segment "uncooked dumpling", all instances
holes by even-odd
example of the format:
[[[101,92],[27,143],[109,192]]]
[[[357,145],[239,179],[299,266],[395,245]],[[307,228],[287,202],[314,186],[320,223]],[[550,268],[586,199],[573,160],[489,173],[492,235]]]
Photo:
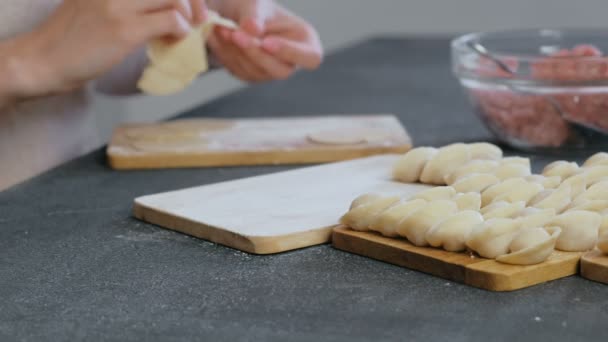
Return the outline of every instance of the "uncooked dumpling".
[[[515,187],[518,187],[522,185],[529,184],[522,178],[512,178],[493,185],[489,187],[482,192],[482,207],[487,205],[491,203],[496,197],[502,194]]]
[[[523,182],[525,183],[516,184],[512,187],[501,194],[494,197],[493,201],[505,201],[511,203],[522,201],[526,203],[529,201],[543,190],[543,186],[537,183]]]
[[[547,165],[543,170],[542,174],[547,177],[558,176],[562,178],[560,179],[565,179],[573,175],[578,172],[579,168],[578,164],[574,162],[560,161],[556,161]]]
[[[608,180],[608,165],[601,165],[599,166],[595,166],[584,168],[581,174],[585,176],[587,186],[590,186],[594,184],[604,180]]]
[[[604,152],[599,152],[588,158],[583,165],[584,168],[590,167],[604,165],[608,165],[608,153]]]
[[[491,186],[496,184],[500,182],[498,178],[492,174],[477,173],[475,174],[471,174],[462,178],[455,182],[452,186],[458,193],[477,192],[479,193]]]
[[[424,190],[418,193],[411,197],[411,199],[422,199],[428,201],[442,200],[446,200],[450,199],[456,195],[456,191],[453,187],[449,186],[442,186],[438,187],[434,187],[427,190]]]
[[[519,229],[519,225],[517,220],[500,218],[485,221],[485,222],[474,227],[466,242],[467,247],[474,251],[483,257],[493,259],[500,255],[507,254],[509,251],[509,246],[515,235]]]
[[[542,191],[528,202],[529,206],[541,209],[553,209],[557,212],[561,212],[570,204],[571,200],[571,187],[567,184],[563,185],[556,189],[551,189]]]
[[[539,227],[545,227],[555,218],[556,214],[556,210],[551,208],[547,209],[541,209],[530,207],[523,209],[520,215],[517,219],[519,223],[521,229]]]
[[[427,163],[422,172],[420,179],[421,182],[426,184],[443,185],[445,184],[444,176],[451,174],[455,169],[471,160],[471,153],[468,145],[460,143],[450,145],[440,148],[437,154]]]
[[[481,207],[481,195],[476,192],[470,192],[466,193],[459,193],[455,195],[452,199],[455,203],[457,205],[458,209],[462,211],[467,210],[472,210],[479,211]]]
[[[350,208],[348,209],[353,209],[357,207],[377,200],[384,197],[378,194],[368,193],[369,194],[364,194],[358,197],[352,202]]]
[[[427,246],[426,235],[428,230],[440,221],[456,213],[458,209],[455,203],[449,200],[439,200],[437,201],[429,202],[426,206],[410,215],[400,222],[397,232],[400,236],[406,237],[411,243],[417,246]]]
[[[471,161],[461,166],[456,169],[450,174],[445,177],[446,184],[452,185],[457,181],[463,178],[472,174],[481,173],[491,173],[498,167],[499,163],[493,160],[471,160]]]
[[[496,218],[513,218],[519,215],[525,207],[525,202],[521,201],[512,203],[503,201],[498,201],[491,204],[483,208],[481,211],[485,220]]]
[[[583,193],[577,197],[577,199],[581,198],[591,200],[608,200],[608,181],[601,181],[592,185]]]
[[[448,251],[457,252],[465,250],[466,247],[465,242],[466,238],[475,226],[483,222],[483,218],[479,212],[472,210],[466,210],[457,213],[439,222],[428,231],[426,235],[426,239],[431,246],[436,247],[442,247]]]
[[[344,215],[341,219],[341,223],[357,231],[368,231],[370,225],[376,218],[376,216],[400,200],[400,198],[396,196],[390,197],[383,197],[355,207]]]
[[[563,181],[560,187],[570,186],[571,194],[571,198],[575,198],[585,192],[588,186],[587,175],[582,173],[571,176]]]
[[[503,263],[518,265],[531,265],[541,263],[548,259],[551,254],[554,250],[556,242],[562,230],[558,227],[549,227],[545,229],[539,227],[522,229],[518,232],[509,246],[510,253],[498,256],[496,260]]]
[[[531,169],[531,162],[529,158],[520,157],[514,156],[516,157],[507,157],[500,160],[500,165],[515,164],[523,165],[524,166],[529,169]]]
[[[497,146],[493,144],[482,142],[478,143],[473,143],[469,144],[469,147],[471,155],[471,159],[480,159],[493,160],[497,160],[501,159],[503,155],[503,151]]]
[[[410,183],[418,182],[423,169],[429,160],[437,154],[438,150],[432,147],[419,147],[411,150],[401,157],[394,166],[393,173],[393,178],[401,182]]]
[[[529,182],[541,184],[542,185],[544,189],[554,189],[558,187],[561,183],[561,177],[558,176],[546,177],[542,175],[531,175],[523,178]]]
[[[557,241],[556,248],[563,251],[580,252],[590,250],[595,247],[598,237],[599,228],[602,222],[602,218],[598,213],[586,211],[569,211],[559,215],[551,222],[551,226],[557,226],[561,228],[562,232]]]
[[[496,169],[494,170],[493,174],[500,179],[504,180],[512,178],[516,178],[525,177],[531,175],[531,171],[530,167],[515,163],[507,164],[501,165]]]
[[[590,211],[600,213],[607,209],[608,209],[608,200],[591,200],[580,198],[572,202],[572,204],[564,211],[570,211],[579,210]]]
[[[406,217],[418,210],[424,207],[427,203],[426,201],[419,199],[404,201],[398,202],[377,215],[375,220],[370,225],[370,230],[376,231],[387,237],[394,237],[398,236],[396,230],[400,222]]]

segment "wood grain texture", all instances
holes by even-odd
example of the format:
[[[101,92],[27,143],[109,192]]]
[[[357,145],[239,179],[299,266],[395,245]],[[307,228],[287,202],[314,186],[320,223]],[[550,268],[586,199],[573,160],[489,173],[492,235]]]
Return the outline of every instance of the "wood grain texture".
[[[410,196],[429,187],[425,185],[396,183],[391,180],[391,168],[400,155],[382,155],[355,160],[323,165],[175,191],[136,198],[134,205],[134,216],[144,221],[251,253],[260,254],[271,254],[329,242],[331,237],[331,228],[338,224],[339,219],[347,210],[352,200],[363,193],[396,194],[403,196]]]
[[[581,259],[581,276],[587,279],[603,283],[608,284],[608,255],[605,255],[600,251],[596,249],[595,250],[585,253]]]
[[[408,134],[395,117],[391,115],[369,115],[365,116],[337,116],[294,118],[224,119],[191,119],[149,124],[134,124],[124,125],[116,129],[107,150],[108,162],[113,169],[138,169],[229,166],[320,163],[346,160],[387,153],[403,153],[411,149],[412,143]],[[346,144],[323,144],[310,139],[310,135],[319,133],[340,136],[366,135],[367,140]]]
[[[372,232],[357,232],[342,226],[334,229],[332,236],[332,243],[335,248],[360,255],[434,275],[450,280],[492,291],[513,291],[553,280],[577,274],[581,253],[570,253],[555,251],[546,262],[537,265],[521,266],[504,264],[491,260],[472,256],[466,253],[455,253],[428,247],[417,247],[402,239],[387,238]]]

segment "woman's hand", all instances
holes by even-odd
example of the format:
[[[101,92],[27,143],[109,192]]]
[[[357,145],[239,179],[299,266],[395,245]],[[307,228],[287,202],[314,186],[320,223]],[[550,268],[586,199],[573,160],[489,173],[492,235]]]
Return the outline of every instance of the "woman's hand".
[[[203,22],[206,16],[205,0],[65,0],[43,25],[31,32],[6,42],[0,43],[0,69],[6,69],[12,84],[11,91],[6,90],[7,85],[0,84],[0,103],[6,92],[16,97],[25,98],[67,91],[80,87],[88,81],[104,73],[120,62],[136,49],[151,39],[160,37],[181,38],[189,32],[192,25]]]
[[[309,23],[293,14],[271,0],[215,0],[209,2],[209,7],[216,10],[222,15],[238,22],[242,30],[232,31],[218,26],[209,40],[209,45],[212,53],[224,67],[237,77],[250,82],[259,82],[287,78],[293,74],[296,69],[300,67],[311,70],[316,68],[320,65],[323,55],[323,49],[317,32]]]

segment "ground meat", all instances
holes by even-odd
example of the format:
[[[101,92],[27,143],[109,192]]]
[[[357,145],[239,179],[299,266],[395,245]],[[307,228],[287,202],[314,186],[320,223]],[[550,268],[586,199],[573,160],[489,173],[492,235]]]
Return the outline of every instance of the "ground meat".
[[[575,138],[575,132],[568,121],[563,119],[545,95],[538,95],[515,92],[508,89],[490,89],[482,86],[469,89],[470,97],[481,117],[491,130],[504,140],[520,145],[528,145],[544,147],[556,147],[564,145]],[[529,66],[529,77],[533,79],[554,82],[580,82],[604,80],[608,78],[608,59],[601,58],[604,54],[592,45],[579,45],[570,50],[561,50],[550,56]],[[608,131],[608,93],[582,93],[576,90],[576,86],[572,86],[572,91],[561,93],[554,93],[550,95],[558,104],[569,120],[596,127]],[[513,77],[497,67],[493,61],[480,60],[479,75],[506,78]],[[516,73],[519,66],[516,60],[509,58],[502,60]],[[598,57],[597,59],[580,57]]]

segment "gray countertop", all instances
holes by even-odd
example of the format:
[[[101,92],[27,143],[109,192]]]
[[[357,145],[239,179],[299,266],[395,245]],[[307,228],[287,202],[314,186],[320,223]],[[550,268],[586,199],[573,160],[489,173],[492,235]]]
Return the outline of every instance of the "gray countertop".
[[[608,329],[608,287],[575,276],[511,293],[492,293],[340,251],[325,245],[272,256],[254,256],[139,222],[130,216],[132,200],[136,196],[288,169],[284,167],[262,167],[116,172],[106,166],[103,151],[97,151],[0,194],[0,340],[86,340],[250,340],[254,341],[287,340],[410,340],[441,341],[501,340],[540,341],[606,340]],[[477,122],[450,71],[448,41],[439,39],[373,39],[328,57],[320,72],[300,74],[286,82],[257,86],[225,97],[185,114],[192,117],[241,117],[353,113],[397,113],[419,145],[442,145],[457,141],[489,140],[492,136]],[[537,168],[552,157],[533,156]]]

